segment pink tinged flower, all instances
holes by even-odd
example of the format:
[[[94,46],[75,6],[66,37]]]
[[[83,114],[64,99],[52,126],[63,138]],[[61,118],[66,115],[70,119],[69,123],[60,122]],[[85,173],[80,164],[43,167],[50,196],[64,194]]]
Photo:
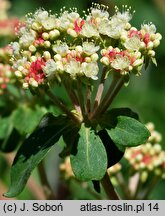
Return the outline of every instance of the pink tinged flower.
[[[5,83],[1,84],[1,88],[4,89],[8,88],[7,87],[7,85],[8,84]]]
[[[131,156],[132,158],[136,158],[137,155],[141,154],[141,150],[136,150],[138,151],[134,151]]]
[[[143,157],[142,162],[147,165],[151,163],[151,156],[148,154],[147,154]]]
[[[43,45],[45,41],[44,40],[42,37],[40,37],[34,41],[34,44],[35,46],[39,45]]]
[[[130,30],[128,34],[128,37],[131,38],[135,36],[138,36],[141,40],[142,38],[142,33],[140,31],[136,30]]]
[[[45,62],[42,58],[38,58],[35,62],[32,62],[29,69],[29,73],[26,77],[25,79],[28,83],[30,79],[33,78],[38,84],[42,84],[44,81],[45,75],[43,71],[43,67],[45,66]]]
[[[143,40],[146,45],[151,41],[150,39],[150,35],[151,34],[147,33],[144,35],[144,39]]]
[[[78,33],[80,33],[84,24],[85,24],[85,21],[80,19],[76,19],[78,20],[75,20],[74,25],[74,30]]]

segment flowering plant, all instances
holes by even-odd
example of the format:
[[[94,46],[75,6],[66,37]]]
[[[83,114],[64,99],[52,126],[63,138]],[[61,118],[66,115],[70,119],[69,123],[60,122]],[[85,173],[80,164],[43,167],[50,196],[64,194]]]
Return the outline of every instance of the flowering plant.
[[[165,152],[162,148],[160,143],[162,140],[162,136],[159,132],[155,130],[155,126],[151,121],[145,125],[151,134],[146,143],[140,145],[136,147],[131,147],[127,149],[121,161],[110,167],[107,171],[112,183],[117,190],[121,198],[129,200],[132,199],[149,199],[152,197],[155,186],[159,183],[161,179],[165,179]],[[82,187],[91,194],[99,199],[105,199],[103,193],[99,194],[94,193],[90,188],[90,184],[85,184],[75,179],[75,177],[71,167],[70,157],[66,157],[62,163],[61,163],[59,168],[63,177],[67,183],[67,185],[71,185],[71,182],[75,182],[81,187]],[[127,169],[127,173],[124,171]]]
[[[131,8],[124,6],[121,13],[116,6],[114,15],[111,18],[105,6],[94,4],[82,18],[75,8],[68,11],[63,8],[59,15],[54,15],[42,9],[37,10],[34,14],[28,14],[25,25],[19,29],[18,34],[19,38],[18,42],[13,42],[11,45],[13,52],[12,62],[15,76],[18,78],[24,89],[28,89],[34,94],[44,97],[47,95],[62,113],[56,117],[53,113],[47,113],[43,118],[34,132],[27,137],[19,149],[13,163],[11,171],[11,186],[5,196],[9,197],[13,197],[19,194],[23,189],[32,171],[39,163],[58,140],[62,137],[65,143],[65,147],[59,156],[63,157],[70,155],[72,168],[75,176],[80,180],[85,181],[93,180],[94,188],[99,191],[101,182],[108,196],[114,199],[118,198],[107,175],[107,169],[119,161],[123,156],[126,147],[135,146],[139,145],[147,140],[150,134],[148,130],[139,120],[137,114],[132,111],[128,108],[118,108],[109,110],[110,105],[123,85],[128,85],[131,75],[140,76],[143,66],[147,67],[150,60],[156,64],[154,49],[160,44],[161,36],[156,30],[155,25],[151,23],[142,25],[140,30],[131,26],[130,21],[132,17]],[[66,105],[62,97],[64,88],[72,104]]]

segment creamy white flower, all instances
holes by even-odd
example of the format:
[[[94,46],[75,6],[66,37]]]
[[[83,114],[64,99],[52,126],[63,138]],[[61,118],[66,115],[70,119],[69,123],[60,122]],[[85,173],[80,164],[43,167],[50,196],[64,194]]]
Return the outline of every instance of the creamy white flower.
[[[17,56],[18,55],[20,54],[20,46],[18,42],[12,42],[11,45],[13,52],[13,54]]]
[[[79,18],[80,17],[78,13],[73,11],[74,12],[68,13],[68,19],[72,22],[73,22]]]
[[[19,31],[19,35],[22,35],[27,33],[27,28],[24,26],[20,28]]]
[[[118,11],[115,15],[112,16],[111,21],[112,22],[116,24],[117,26],[117,24],[120,25],[125,25],[132,19],[132,15],[128,12],[130,11],[125,11],[121,13],[121,12]]]
[[[65,71],[70,74],[71,77],[74,78],[79,74],[81,74],[81,66],[80,62],[73,60],[72,60],[67,64],[65,66]]]
[[[101,20],[99,25],[98,28],[100,34],[106,35],[110,35],[111,31],[111,24],[109,20],[107,19],[103,20]]]
[[[13,66],[14,69],[18,69],[20,66],[24,66],[25,64],[26,62],[27,64],[27,58],[25,57],[22,58],[16,61],[14,65]]]
[[[96,26],[86,22],[83,26],[82,29],[81,34],[85,37],[89,38],[94,37],[98,37],[99,35],[99,33],[96,27]]]
[[[68,17],[68,12],[64,12],[61,16],[60,18],[59,16],[58,22],[59,28],[63,30],[65,30],[69,28],[70,27],[70,23],[71,23]]]
[[[49,60],[48,60],[43,68],[42,68],[45,74],[49,77],[53,75],[57,69],[57,66],[55,61],[51,59]]]
[[[112,38],[115,39],[119,39],[122,34],[124,34],[125,30],[124,30],[123,26],[119,25],[111,25],[111,28],[107,31],[107,35]]]
[[[145,31],[147,33],[152,34],[156,33],[156,28],[154,24],[150,23],[149,24],[145,24],[141,25],[141,29]]]
[[[135,51],[140,49],[141,45],[141,42],[139,37],[135,35],[135,36],[132,37],[127,39],[125,43],[124,44],[125,48],[131,51]]]
[[[51,30],[55,28],[56,26],[56,21],[54,17],[49,17],[46,19],[42,20],[42,22],[41,23],[45,30]]]
[[[129,67],[130,63],[130,62],[127,56],[116,55],[116,59],[112,61],[111,65],[114,69],[123,71]]]
[[[65,56],[67,53],[69,49],[67,44],[65,43],[61,43],[59,44],[53,45],[53,47],[52,48],[54,52],[62,56]]]
[[[88,55],[91,55],[95,53],[99,50],[100,47],[98,46],[94,46],[96,45],[92,42],[85,42],[82,44],[83,50],[83,52]]]
[[[100,10],[102,9],[96,8],[92,8],[91,11],[91,16],[96,19],[97,18],[104,19],[109,17],[109,15],[108,11],[107,11],[104,9]]]
[[[35,20],[40,23],[44,20],[48,18],[49,15],[47,11],[40,9],[36,11],[34,15]]]
[[[85,76],[94,80],[97,80],[98,79],[97,75],[99,70],[99,68],[96,62],[92,62],[88,63],[84,62],[83,64],[82,62],[82,66],[81,68],[82,72],[86,75]]]
[[[24,33],[20,38],[19,41],[20,45],[24,47],[28,47],[33,43],[35,39],[33,35],[29,32]]]

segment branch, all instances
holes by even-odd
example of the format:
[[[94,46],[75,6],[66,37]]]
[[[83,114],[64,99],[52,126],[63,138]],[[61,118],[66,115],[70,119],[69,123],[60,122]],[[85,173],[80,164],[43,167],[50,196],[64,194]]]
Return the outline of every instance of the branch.
[[[101,183],[105,191],[105,192],[110,200],[119,200],[119,198],[111,182],[107,172],[106,173],[101,181]]]
[[[64,113],[68,115],[68,117],[70,117],[74,122],[79,123],[80,123],[80,120],[66,107],[63,103],[63,102],[58,99],[51,91],[47,91],[46,93],[56,106],[60,108]]]

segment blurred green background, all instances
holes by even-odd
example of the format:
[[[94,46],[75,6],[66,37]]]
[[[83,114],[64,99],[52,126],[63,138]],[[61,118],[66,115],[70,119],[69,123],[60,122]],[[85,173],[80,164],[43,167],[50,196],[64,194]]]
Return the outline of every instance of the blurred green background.
[[[165,78],[165,31],[165,0],[114,0],[91,1],[87,0],[79,1],[81,0],[30,0],[26,1],[18,0],[10,0],[11,4],[9,11],[10,16],[14,16],[23,17],[26,13],[30,12],[34,12],[37,8],[44,8],[53,12],[58,13],[60,9],[64,6],[67,8],[77,7],[79,12],[85,10],[91,6],[92,2],[96,2],[104,4],[109,6],[109,12],[113,13],[114,9],[114,5],[120,6],[126,4],[132,7],[136,12],[131,22],[134,27],[140,28],[141,23],[146,23],[153,22],[157,28],[157,32],[161,33],[163,37],[161,44],[156,51],[157,54],[156,57],[158,65],[157,67],[152,64],[148,67],[147,71],[143,71],[143,75],[139,77],[132,77],[130,83],[128,87],[124,87],[117,97],[113,103],[113,107],[129,107],[140,115],[142,122],[145,123],[151,121],[155,124],[156,130],[162,134],[163,138],[162,144],[164,149],[165,149]],[[50,157],[47,157],[46,166],[51,166],[51,173],[48,173],[48,176],[53,185],[53,180],[58,177],[52,174],[52,167],[55,172],[58,168],[58,163],[54,166],[55,159],[58,154],[56,150],[50,152]],[[164,182],[160,182],[158,186],[156,187],[152,196],[156,199],[165,199],[165,195],[163,191],[164,186]],[[79,192],[76,185],[72,185],[74,193],[76,193],[75,198],[79,198],[83,199],[92,198]],[[27,189],[17,198],[22,199],[32,199],[34,198],[30,192]],[[7,168],[3,176],[1,172],[3,178],[9,186],[9,173]],[[6,161],[0,158],[0,171],[5,165]],[[33,176],[36,176],[35,172]],[[81,195],[81,197],[76,197]]]

